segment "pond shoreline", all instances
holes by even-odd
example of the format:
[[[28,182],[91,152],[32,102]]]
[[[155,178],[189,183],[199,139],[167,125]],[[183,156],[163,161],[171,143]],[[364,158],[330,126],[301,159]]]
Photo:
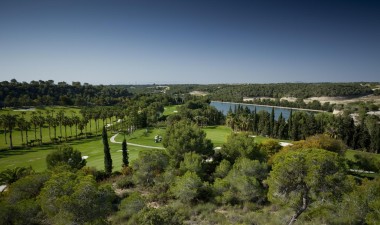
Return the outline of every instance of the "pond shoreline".
[[[265,105],[250,103],[239,103],[233,102],[217,101],[210,101],[212,102],[225,103],[230,104],[243,105],[258,106],[263,107],[267,107],[272,108],[270,107],[283,109],[296,110],[303,111],[320,112],[327,112],[329,111],[319,110],[309,109],[301,108],[287,107],[281,106],[277,106]]]

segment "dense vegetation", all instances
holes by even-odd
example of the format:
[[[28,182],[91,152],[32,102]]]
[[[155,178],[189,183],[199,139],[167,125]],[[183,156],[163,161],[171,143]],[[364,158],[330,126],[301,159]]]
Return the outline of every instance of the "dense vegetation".
[[[0,184],[5,184],[9,187],[0,194],[0,224],[189,224],[378,224],[380,220],[380,181],[378,177],[380,161],[372,154],[356,151],[351,158],[347,157],[347,149],[352,148],[378,153],[380,146],[380,131],[379,118],[360,109],[357,122],[350,117],[349,111],[337,116],[327,113],[292,112],[287,121],[281,116],[275,120],[274,113],[252,111],[239,106],[225,116],[209,105],[209,99],[173,93],[163,86],[168,93],[136,94],[114,101],[110,106],[88,106],[74,112],[62,109],[16,114],[9,111],[1,115],[1,126],[4,132],[4,141],[13,149],[12,134],[21,134],[22,144],[15,150],[2,150],[11,152],[46,144],[57,145],[58,149],[49,153],[46,158],[47,171],[35,172],[32,168],[24,167],[11,168],[0,172]],[[140,151],[137,159],[129,161],[128,135],[143,127],[147,135],[150,127],[164,128],[162,143],[165,149],[149,149]],[[104,171],[89,167],[79,151],[70,146],[61,144],[87,137],[99,138],[99,151],[104,153]],[[215,148],[201,127],[225,124],[234,131],[219,148]],[[126,135],[119,147],[122,160],[119,165],[115,165],[108,142],[110,132],[120,132]],[[281,139],[294,140],[291,146],[283,147],[274,138],[259,143],[257,135]],[[176,107],[176,113],[163,115],[164,107],[180,102],[184,104]],[[326,84],[328,88],[335,87],[344,92],[345,84]],[[211,86],[215,92],[223,88],[239,87],[234,85]],[[366,170],[375,172],[367,176],[359,171]],[[300,88],[315,84],[292,84]],[[356,89],[356,84],[347,84]]]
[[[326,96],[357,96],[370,94],[374,91],[367,86],[363,86],[359,83],[282,83],[280,84],[256,84],[234,85],[225,85],[212,94],[213,99],[228,101],[242,101],[242,97],[271,97],[275,98],[288,97],[304,98]]]
[[[10,107],[33,106],[40,106],[61,105],[65,106],[72,105],[78,106],[97,105],[114,105],[124,101],[126,97],[130,97],[130,93],[124,88],[119,88],[111,86],[104,86],[102,85],[96,86],[86,83],[82,85],[80,82],[72,82],[71,85],[64,82],[59,82],[56,85],[53,80],[43,81],[32,81],[29,83],[23,82],[21,83],[14,79],[9,82],[7,81],[0,82],[0,107]]]
[[[281,114],[276,121],[274,117],[274,108],[270,114],[266,111],[252,112],[246,107],[239,106],[233,112],[231,108],[226,118],[226,125],[237,131],[252,131],[256,134],[282,139],[290,139],[296,141],[301,140],[313,135],[325,133],[331,137],[342,140],[348,146],[353,149],[360,149],[376,153],[379,153],[380,147],[380,130],[379,117],[372,115],[362,114],[359,118],[356,125],[353,118],[347,113],[335,116],[329,113],[310,113],[302,111],[291,112],[289,119],[286,121]]]
[[[353,177],[347,169],[347,161],[343,158],[345,145],[340,145],[338,141],[327,136],[320,137],[316,136],[292,147],[282,148],[275,142],[257,143],[245,133],[233,134],[220,150],[213,150],[213,146],[199,127],[190,121],[184,120],[168,128],[164,138],[167,151],[159,150],[151,150],[141,151],[138,159],[132,162],[130,166],[124,165],[120,173],[109,174],[87,167],[58,163],[47,171],[40,173],[36,173],[29,169],[3,171],[1,177],[10,185],[8,191],[4,192],[0,198],[0,219],[5,224],[239,224],[305,224],[376,224],[379,220],[378,206],[380,202],[379,190],[380,184],[378,179],[370,180]],[[48,160],[62,158],[69,152],[76,155],[75,151],[66,147],[48,156]],[[331,144],[323,146],[327,150],[319,149],[326,141]],[[113,182],[116,192],[111,186]]]

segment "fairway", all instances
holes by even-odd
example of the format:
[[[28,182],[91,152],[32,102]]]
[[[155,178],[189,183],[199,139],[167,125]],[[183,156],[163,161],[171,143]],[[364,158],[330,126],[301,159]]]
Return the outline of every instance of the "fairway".
[[[163,147],[162,142],[156,143],[155,143],[154,139],[156,135],[163,137],[165,133],[165,129],[161,128],[148,128],[144,129],[139,129],[129,135],[126,135],[125,137],[127,141],[136,144],[158,147]],[[124,134],[119,134],[115,139],[115,141],[120,142],[122,142],[124,138]]]
[[[42,171],[46,169],[46,164],[45,159],[48,154],[57,148],[58,145],[53,145],[49,144],[26,149],[20,149],[10,150],[6,149],[0,150],[0,171],[10,168],[32,166],[37,171]],[[104,157],[102,140],[101,136],[97,136],[86,139],[74,140],[67,143],[82,152],[82,156],[88,156],[87,162],[87,166],[94,167],[100,170],[102,170],[104,166]],[[129,135],[125,135],[127,142],[135,144],[156,147],[163,147],[162,142],[155,143],[154,138],[157,135],[164,137],[165,133],[165,129],[159,128],[149,128],[145,129],[139,129]],[[201,128],[206,132],[206,137],[211,140],[215,147],[221,147],[227,140],[227,138],[232,132],[231,128],[224,126],[210,126]],[[117,143],[113,143],[109,142],[114,169],[114,171],[120,170],[122,162],[121,144]],[[138,152],[146,148],[136,146],[128,145],[130,162],[137,158]],[[271,139],[261,136],[255,137],[255,141],[259,143]],[[118,134],[115,139],[116,142],[122,142],[124,138],[124,134]],[[115,134],[108,132],[108,136],[109,138]]]
[[[48,154],[53,151],[57,148],[57,146],[51,145],[45,145],[47,146],[36,147],[26,150],[0,150],[0,171],[10,168],[19,167],[26,167],[31,166],[36,171],[42,171],[46,169],[46,164],[45,159]],[[104,159],[103,146],[101,137],[94,137],[90,139],[83,139],[79,141],[75,141],[69,144],[75,149],[80,150],[83,156],[88,156],[87,162],[87,166],[94,167],[100,170],[104,168]],[[109,142],[113,164],[113,170],[117,171],[121,169],[122,159],[121,144],[115,144]],[[128,146],[129,157],[130,161],[132,161],[137,158],[138,154],[143,148],[132,146]]]
[[[167,116],[172,114],[177,113],[177,106],[180,106],[178,105],[174,105],[170,106],[165,106],[164,109],[163,115]]]
[[[214,147],[220,147],[227,141],[227,137],[231,134],[232,130],[231,128],[224,126],[210,126],[208,127],[204,127],[203,129],[206,133],[206,137],[212,141],[214,145]]]

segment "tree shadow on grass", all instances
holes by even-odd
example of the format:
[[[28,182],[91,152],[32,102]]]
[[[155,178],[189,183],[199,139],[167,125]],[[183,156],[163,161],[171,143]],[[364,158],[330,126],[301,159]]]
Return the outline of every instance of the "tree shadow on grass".
[[[4,149],[0,150],[0,159],[12,156],[28,154],[29,153],[41,151],[47,151],[54,150],[58,148],[58,146],[65,144],[74,145],[72,146],[78,145],[92,141],[100,140],[98,136],[94,136],[94,137],[85,138],[81,139],[73,140],[66,142],[61,142],[56,144],[46,143],[42,144],[44,145],[38,145],[30,147],[24,147],[18,146],[11,150],[9,149]]]

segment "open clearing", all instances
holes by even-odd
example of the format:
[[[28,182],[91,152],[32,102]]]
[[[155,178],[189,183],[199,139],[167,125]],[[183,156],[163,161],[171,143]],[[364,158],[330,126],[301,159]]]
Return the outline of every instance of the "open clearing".
[[[368,96],[356,97],[313,97],[305,99],[304,100],[305,103],[308,103],[314,100],[316,100],[320,102],[322,104],[328,102],[330,102],[330,104],[346,104],[356,102],[372,102],[372,101],[377,104],[380,104],[380,96],[370,95],[366,95]]]

